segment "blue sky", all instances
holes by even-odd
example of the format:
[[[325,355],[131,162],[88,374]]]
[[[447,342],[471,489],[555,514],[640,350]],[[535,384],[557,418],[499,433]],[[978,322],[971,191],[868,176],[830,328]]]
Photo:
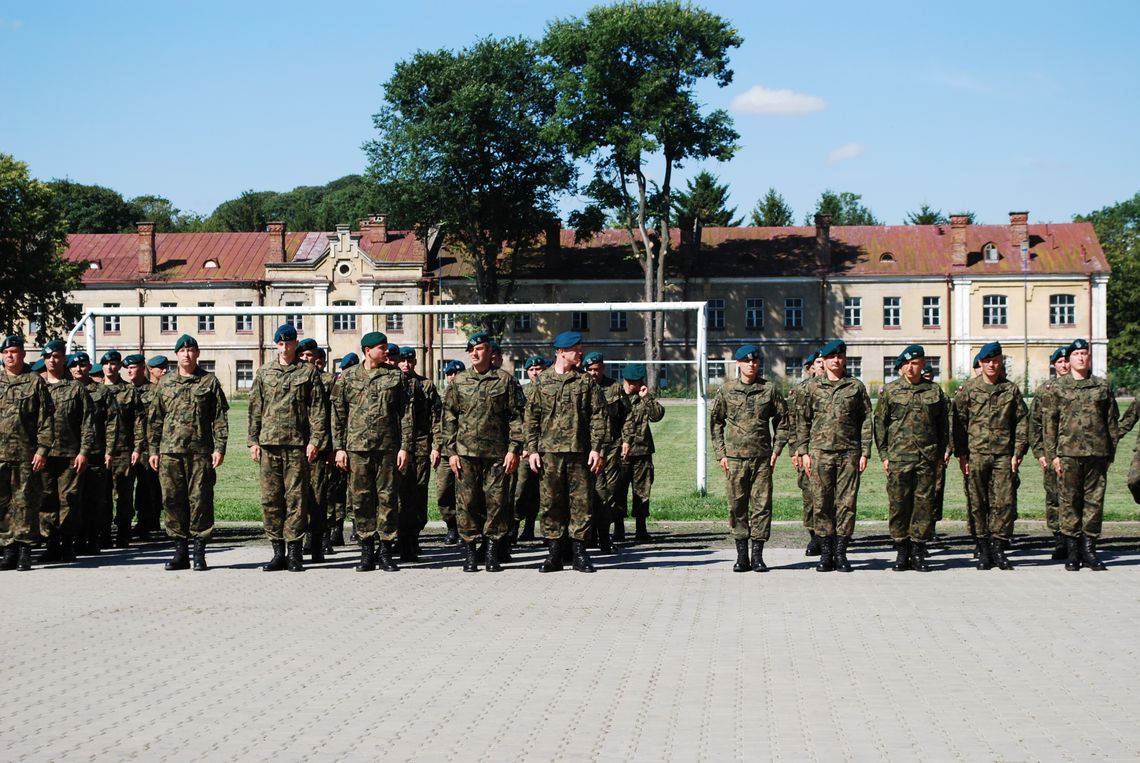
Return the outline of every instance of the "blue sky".
[[[709,107],[730,109],[742,138],[735,160],[704,165],[730,185],[733,202],[744,214],[771,185],[782,192],[801,220],[823,188],[856,192],[885,223],[898,224],[924,201],[946,212],[971,209],[985,222],[1006,222],[1008,210],[1029,209],[1031,221],[1057,221],[1130,197],[1140,189],[1140,48],[1133,40],[1140,27],[1140,2],[1108,2],[842,2],[807,3],[703,2],[703,6],[733,21],[745,42],[732,56],[735,80],[727,89],[707,88],[700,93]],[[579,15],[596,3],[456,2],[132,2],[0,2],[0,150],[28,163],[34,176],[103,184],[126,195],[163,194],[184,210],[204,212],[247,189],[283,191],[364,170],[363,142],[374,135],[371,122],[394,64],[421,49],[460,48],[483,36],[540,36],[551,18]],[[703,167],[689,164],[680,175],[687,178]]]

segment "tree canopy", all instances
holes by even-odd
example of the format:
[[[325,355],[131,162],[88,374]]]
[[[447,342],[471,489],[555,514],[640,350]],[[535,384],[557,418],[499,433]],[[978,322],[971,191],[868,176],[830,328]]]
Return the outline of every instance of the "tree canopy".
[[[794,225],[794,213],[782,195],[778,193],[774,187],[770,187],[764,197],[757,202],[750,215],[750,222],[752,226],[771,227],[782,227]]]
[[[729,191],[727,185],[719,184],[717,176],[707,171],[701,171],[696,177],[689,180],[684,191],[678,191],[673,200],[674,223],[678,223],[683,219],[697,220],[702,226],[725,227],[736,227],[742,224],[743,218],[736,218],[736,208],[727,208]]]
[[[1109,366],[1125,365],[1140,366],[1140,191],[1129,199],[1074,218],[1078,222],[1092,223],[1112,269],[1107,291],[1107,328],[1109,339]]]
[[[805,224],[814,226],[814,219],[817,214],[830,215],[832,225],[839,226],[864,226],[883,225],[880,221],[876,219],[870,209],[861,203],[861,195],[849,192],[841,192],[837,193],[829,189],[823,191],[813,211],[807,214],[805,218]]]
[[[67,233],[117,233],[130,230],[139,219],[135,210],[118,192],[104,186],[83,184],[65,179],[53,179],[46,184],[53,193],[65,223]]]

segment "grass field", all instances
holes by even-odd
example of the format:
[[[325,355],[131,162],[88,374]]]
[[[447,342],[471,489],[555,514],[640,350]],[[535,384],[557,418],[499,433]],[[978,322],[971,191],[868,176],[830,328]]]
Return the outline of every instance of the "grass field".
[[[723,477],[709,447],[708,495],[703,497],[695,491],[695,403],[666,401],[666,418],[654,425],[656,478],[651,505],[651,515],[658,520],[718,520],[726,517]],[[245,401],[234,401],[230,413],[231,425],[228,456],[220,471],[216,491],[217,517],[222,520],[260,520],[257,471],[245,448],[247,409]],[[1105,505],[1106,521],[1140,520],[1140,508],[1133,501],[1125,480],[1137,432],[1132,432],[1123,441],[1115,463],[1110,470]],[[801,519],[802,501],[790,459],[786,453],[777,463],[774,488],[774,517],[779,520]],[[868,519],[885,519],[887,515],[886,480],[875,452],[863,477],[859,496],[858,517]],[[1019,494],[1019,516],[1028,519],[1044,519],[1044,495],[1040,469],[1035,462],[1027,461],[1023,468],[1023,480]],[[951,519],[965,519],[965,502],[962,475],[952,459],[947,478],[944,517]],[[434,483],[432,479],[429,498],[432,520],[439,519],[434,507]]]

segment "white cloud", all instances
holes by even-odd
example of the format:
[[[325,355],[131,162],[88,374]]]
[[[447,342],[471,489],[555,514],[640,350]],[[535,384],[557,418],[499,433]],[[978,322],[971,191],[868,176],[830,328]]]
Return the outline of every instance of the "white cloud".
[[[858,156],[863,152],[865,147],[861,144],[857,143],[849,143],[835,149],[828,153],[827,160],[830,163],[834,163],[849,160]]]
[[[738,112],[764,114],[795,115],[816,112],[825,109],[827,104],[823,98],[799,93],[786,89],[770,89],[757,85],[734,97],[731,103],[731,108]]]

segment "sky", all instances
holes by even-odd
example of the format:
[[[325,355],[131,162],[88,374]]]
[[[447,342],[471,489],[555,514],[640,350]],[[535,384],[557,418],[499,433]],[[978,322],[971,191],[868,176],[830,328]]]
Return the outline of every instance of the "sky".
[[[705,107],[728,109],[740,134],[739,150],[730,162],[688,163],[679,173],[681,181],[706,168],[728,185],[739,214],[746,214],[770,186],[779,190],[802,221],[824,189],[858,193],[880,221],[896,225],[924,202],[944,212],[975,211],[980,222],[1005,223],[1011,210],[1029,210],[1031,222],[1060,222],[1133,196],[1140,188],[1140,48],[1133,39],[1140,28],[1140,3],[1130,0],[1084,3],[1011,0],[941,4],[915,1],[779,3],[720,1],[698,3],[731,21],[745,42],[732,53],[733,83],[699,90]],[[33,176],[105,185],[129,196],[163,195],[183,210],[205,213],[247,189],[285,191],[299,185],[319,185],[367,167],[361,145],[375,134],[372,122],[395,64],[421,50],[460,49],[485,36],[541,37],[548,21],[582,15],[595,2],[341,2],[84,2],[0,0],[0,151],[27,163]],[[563,206],[567,212],[583,201],[570,197]]]

